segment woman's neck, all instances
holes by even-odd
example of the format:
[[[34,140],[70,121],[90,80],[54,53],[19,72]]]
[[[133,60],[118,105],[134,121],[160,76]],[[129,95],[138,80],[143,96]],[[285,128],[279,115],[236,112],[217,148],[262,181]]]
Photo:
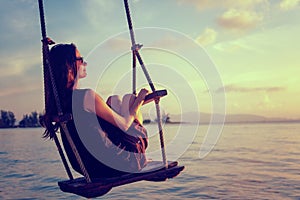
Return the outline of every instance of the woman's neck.
[[[78,89],[79,89],[79,85],[80,86],[78,81],[75,81],[73,88],[73,90]]]

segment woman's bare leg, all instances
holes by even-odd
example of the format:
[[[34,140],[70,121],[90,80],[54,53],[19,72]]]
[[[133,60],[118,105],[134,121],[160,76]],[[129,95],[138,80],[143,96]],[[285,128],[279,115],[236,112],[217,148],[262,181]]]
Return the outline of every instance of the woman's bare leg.
[[[124,116],[129,113],[129,109],[133,104],[136,97],[135,95],[131,94],[126,94],[125,96],[124,94],[122,101],[121,98],[119,95],[113,95],[108,98],[106,102],[115,112],[123,116]],[[143,122],[143,118],[141,113],[140,110],[137,114],[136,119],[141,125]]]
[[[136,96],[132,94],[127,94],[123,96],[121,108],[121,115],[125,115],[128,111],[129,113],[129,109],[133,104],[135,100]],[[137,119],[140,124],[144,123],[143,122],[143,118],[142,115],[140,111],[139,110],[136,116],[136,121]]]
[[[109,97],[108,98],[106,102],[108,106],[109,105],[116,113],[121,114],[121,110],[122,104],[121,97],[118,95],[113,95]]]

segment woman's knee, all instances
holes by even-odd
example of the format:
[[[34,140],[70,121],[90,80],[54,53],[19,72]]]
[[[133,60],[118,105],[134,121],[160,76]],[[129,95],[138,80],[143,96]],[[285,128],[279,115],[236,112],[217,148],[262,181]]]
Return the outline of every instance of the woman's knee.
[[[106,102],[114,111],[120,114],[121,112],[122,103],[121,98],[119,95],[111,95],[113,96],[109,96]]]
[[[122,101],[122,105],[127,105],[125,106],[131,107],[133,104],[136,98],[137,97],[133,94],[126,94],[125,96],[124,94]]]

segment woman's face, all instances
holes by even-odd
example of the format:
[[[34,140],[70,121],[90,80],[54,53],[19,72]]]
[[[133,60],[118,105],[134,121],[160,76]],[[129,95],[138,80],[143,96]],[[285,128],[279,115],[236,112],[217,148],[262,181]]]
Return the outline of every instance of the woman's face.
[[[77,48],[76,51],[76,59],[77,71],[78,77],[79,79],[84,78],[87,76],[86,68],[87,64],[83,59],[83,58],[78,50]]]

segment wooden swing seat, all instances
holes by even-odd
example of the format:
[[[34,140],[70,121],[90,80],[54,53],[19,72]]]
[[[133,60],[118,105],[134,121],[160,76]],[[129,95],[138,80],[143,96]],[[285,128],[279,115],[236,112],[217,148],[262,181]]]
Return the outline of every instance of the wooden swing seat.
[[[71,180],[62,181],[58,182],[60,189],[64,192],[72,193],[78,195],[88,198],[92,198],[97,197],[104,195],[110,191],[114,187],[115,187],[143,180],[148,181],[152,181],[157,182],[162,181],[166,181],[167,179],[176,177],[184,168],[184,166],[179,166],[177,161],[172,162],[168,162],[168,168],[164,167],[163,162],[159,161],[152,161],[147,164],[147,166],[143,168],[141,172],[137,173],[126,174],[118,177],[108,178],[102,178],[92,179],[92,183],[88,183],[84,177],[82,177]]]
[[[46,111],[50,109],[49,104],[50,91],[52,91],[57,109],[58,116],[54,117],[52,121],[59,123],[65,133],[66,133],[68,141],[79,165],[85,177],[82,177],[74,179],[71,172],[58,139],[56,135],[53,136],[56,145],[70,180],[57,182],[62,191],[79,195],[87,198],[91,198],[101,196],[109,192],[114,187],[115,187],[143,180],[148,181],[156,181],[154,182],[164,181],[170,178],[176,177],[184,168],[184,166],[178,166],[177,161],[173,162],[168,162],[167,168],[164,163],[160,161],[151,161],[138,173],[130,173],[118,177],[106,178],[90,178],[84,166],[79,154],[67,128],[66,122],[73,120],[72,114],[64,114],[63,110],[62,110],[51,66],[49,60],[49,46],[55,43],[46,36],[46,25],[44,15],[44,11],[43,0],[38,0],[39,4],[40,18],[42,36],[43,50],[43,68],[44,80],[45,102]],[[156,105],[158,119],[160,119],[159,99],[167,94],[167,90],[156,90],[146,68],[138,51],[143,46],[135,43],[135,42],[133,29],[128,4],[128,0],[124,0],[125,7],[128,25],[129,26],[132,45],[133,61],[133,93],[136,93],[136,75],[135,71],[136,67],[136,59],[138,60],[142,68],[151,89],[152,93],[146,96],[144,100],[144,104],[148,103],[154,100]],[[164,162],[166,159],[161,121],[161,120],[158,120],[160,139],[161,141],[162,155]]]

